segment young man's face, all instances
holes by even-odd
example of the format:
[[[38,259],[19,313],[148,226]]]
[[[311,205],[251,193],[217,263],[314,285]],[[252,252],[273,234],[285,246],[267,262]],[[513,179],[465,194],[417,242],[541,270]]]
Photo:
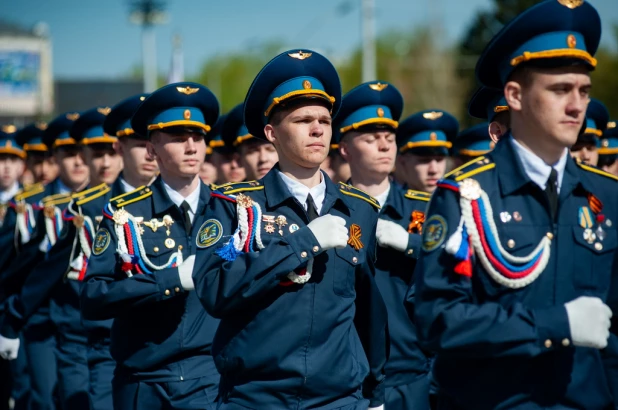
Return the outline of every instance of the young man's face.
[[[62,146],[57,148],[54,154],[59,168],[59,176],[65,184],[73,188],[79,187],[85,184],[89,178],[89,170],[81,153],[80,148],[71,146]]]
[[[279,161],[283,164],[289,164],[293,166],[310,169],[318,168],[326,158],[329,151],[332,134],[332,120],[329,109],[322,105],[310,101],[301,105],[297,105],[274,114],[272,122],[265,127],[265,133],[267,137],[275,146],[280,156]]]
[[[598,164],[598,160],[599,156],[597,146],[593,143],[577,143],[571,148],[570,153],[572,157],[586,163],[587,164],[595,166]]]
[[[178,134],[171,134],[167,133],[163,130],[154,132],[147,146],[150,155],[155,157],[163,178],[167,177],[179,178],[183,179],[188,178],[192,178],[199,174],[206,152],[206,144],[203,135],[198,133],[186,132]]]
[[[205,160],[202,165],[199,174],[200,178],[205,184],[209,185],[216,182],[217,176],[217,171],[213,164],[209,161]]]
[[[533,129],[536,135],[541,135],[546,138],[545,145],[559,148],[570,147],[576,142],[585,117],[591,85],[591,80],[587,69],[581,65],[551,69],[534,69],[522,74],[526,77],[516,84],[520,87],[519,98],[513,100],[515,106],[509,101],[510,109],[520,111],[522,119],[526,124],[528,129]],[[505,96],[508,91],[510,81],[505,88]]]
[[[95,186],[104,183],[111,185],[118,177],[122,170],[123,164],[122,158],[114,149],[112,144],[107,143],[105,144],[95,144],[92,146],[84,146],[83,153],[90,172],[91,184]]]
[[[601,169],[605,171],[614,175],[618,176],[618,160],[616,160],[612,162],[601,166]]]
[[[383,179],[388,177],[394,167],[397,150],[395,135],[392,131],[374,131],[372,132],[349,132],[345,134],[340,144],[340,152],[343,157],[350,165],[352,170],[353,178],[360,178],[363,180]]]
[[[215,166],[217,173],[217,183],[220,184],[230,182],[234,183],[244,181],[246,177],[245,169],[240,165],[240,157],[238,153],[221,153],[214,151],[211,156],[211,163]]]
[[[147,141],[128,137],[121,137],[115,145],[119,154],[123,160],[125,172],[129,172],[141,181],[149,181],[155,176],[158,170],[158,166],[155,158],[148,153],[147,146]]]
[[[45,155],[34,152],[29,152],[28,155],[26,165],[31,172],[35,181],[45,185],[57,178],[59,171],[58,166],[54,157],[50,155]]]
[[[253,138],[243,143],[238,147],[240,158],[240,162],[246,173],[247,180],[253,180],[260,179],[266,175],[278,161],[279,159],[277,151],[271,142]]]
[[[421,191],[431,193],[436,189],[438,181],[444,176],[446,169],[446,156],[420,156],[408,152],[397,157],[397,167],[401,172],[401,174],[408,186],[412,189]]]
[[[25,167],[22,159],[14,155],[8,154],[0,154],[0,191],[6,190],[10,188],[17,182],[24,171]]]
[[[351,172],[350,165],[341,155],[338,151],[335,153],[330,153],[330,168],[333,174],[332,179],[335,182],[343,182],[345,183],[349,181],[351,177]]]

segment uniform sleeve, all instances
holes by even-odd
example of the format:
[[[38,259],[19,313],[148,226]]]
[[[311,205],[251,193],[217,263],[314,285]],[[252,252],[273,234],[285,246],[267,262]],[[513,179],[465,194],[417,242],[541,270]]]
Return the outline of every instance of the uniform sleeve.
[[[89,262],[80,297],[82,313],[85,319],[92,320],[104,320],[114,318],[128,312],[132,309],[175,297],[186,292],[181,285],[179,273],[177,268],[171,268],[155,271],[151,274],[134,274],[130,278],[121,269],[121,261],[116,252],[117,240],[114,229],[114,222],[104,217],[95,236],[95,246],[98,235],[106,231],[109,236],[109,242],[102,251],[95,255],[94,246]]]
[[[375,256],[376,242],[375,233],[373,233],[368,244],[367,250],[371,250],[371,255],[367,254],[366,263],[359,265],[356,280],[356,306],[355,325],[369,364],[369,373],[363,384],[363,396],[370,400],[370,407],[377,407],[384,404],[385,400],[384,392],[385,366],[388,358],[390,343],[388,337],[386,306],[375,281]],[[374,227],[371,232],[376,232]]]
[[[279,282],[293,270],[307,263],[312,256],[316,256],[322,252],[315,237],[308,227],[303,227],[294,233],[283,237],[273,238],[263,250],[240,254],[232,261],[224,259],[215,252],[229,241],[236,227],[235,204],[219,198],[212,198],[209,204],[208,216],[221,222],[222,238],[210,247],[197,250],[193,277],[197,294],[206,310],[215,318],[221,318],[239,311],[248,309],[265,294],[278,286]],[[317,245],[318,252],[311,251]]]
[[[19,332],[29,319],[50,297],[56,285],[61,282],[69,266],[76,230],[73,224],[69,224],[64,227],[60,238],[49,251],[44,260],[40,260],[38,264],[28,274],[20,293],[11,296],[7,301],[5,306],[6,310],[0,328],[0,334],[10,338],[17,338]]]
[[[416,259],[419,257],[421,248],[422,236],[416,233],[410,233],[408,239],[408,244],[406,250],[404,254],[407,258]]]
[[[13,207],[9,206],[3,223],[0,229],[0,249],[3,249],[0,253],[0,276],[3,272],[15,255],[16,250],[14,245],[16,222],[16,213]]]
[[[614,257],[611,282],[608,293],[607,304],[613,312],[610,331],[610,335],[607,348],[601,351],[601,355],[603,362],[610,390],[614,399],[613,408],[618,410],[618,251],[616,251]]]
[[[508,308],[492,302],[481,301],[475,296],[474,281],[469,278],[454,272],[455,260],[445,251],[443,244],[430,251],[423,249],[416,268],[416,287],[414,296],[412,290],[408,292],[406,303],[408,307],[408,312],[415,311],[414,318],[418,325],[420,342],[428,349],[444,356],[450,355],[469,358],[496,358],[510,356],[533,357],[556,348],[561,343],[552,343],[550,348],[544,347],[547,339],[554,341],[571,337],[565,306],[561,305],[540,309],[530,309],[517,302]],[[438,189],[431,200],[427,222],[436,214],[444,219],[446,235],[444,243],[456,229],[460,219],[460,211],[457,194],[447,189]],[[475,268],[472,275],[485,274],[481,269]],[[428,235],[425,223],[424,235]],[[411,303],[416,303],[413,310]]]

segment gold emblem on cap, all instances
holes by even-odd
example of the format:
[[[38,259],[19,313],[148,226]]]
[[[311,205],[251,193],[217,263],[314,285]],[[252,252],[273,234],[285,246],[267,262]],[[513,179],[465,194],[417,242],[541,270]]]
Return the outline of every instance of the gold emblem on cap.
[[[616,123],[615,121],[611,121],[607,123],[607,129],[611,129],[616,128]]]
[[[18,128],[14,125],[3,125],[2,127],[2,131],[6,133],[12,133],[16,131],[17,129]]]
[[[431,120],[435,120],[443,116],[443,112],[430,111],[432,112],[427,112],[422,114],[423,118]]]
[[[311,89],[312,87],[312,85],[310,81],[308,80],[304,80],[302,85],[303,85],[304,90],[305,89]]]
[[[567,37],[567,43],[568,47],[572,49],[573,47],[574,49],[577,44],[577,42],[575,37],[573,34],[569,34]]]
[[[601,142],[602,146],[604,147],[608,147],[609,145],[609,141],[607,139],[603,139]]]
[[[384,112],[383,108],[379,107],[378,109],[377,107],[377,113],[378,117],[382,118],[383,116],[384,118]]]
[[[312,53],[309,52],[305,53],[301,51],[303,50],[299,50],[298,52],[294,53],[288,53],[288,57],[289,56],[296,59],[303,60],[308,58],[311,57]]]
[[[436,141],[437,139],[438,138],[436,133],[435,132],[431,132],[430,135],[430,140],[432,141]]]
[[[47,129],[47,123],[43,122],[38,122],[34,125],[40,130],[44,130]]]
[[[147,98],[144,96],[140,96],[139,100],[140,98],[140,101],[143,101]]]
[[[78,119],[80,115],[79,113],[68,113],[70,114],[66,114],[66,118],[72,121],[74,121]]]
[[[574,9],[580,6],[584,3],[584,0],[558,0],[559,3],[564,6],[569,8],[570,9]]]
[[[186,87],[176,87],[177,91],[184,94],[189,95],[193,94],[199,91],[199,88],[192,88],[188,86]]]
[[[371,89],[379,92],[383,90],[388,87],[388,84],[383,84],[379,82],[374,84],[369,84],[369,86]]]
[[[104,115],[108,115],[111,111],[111,108],[109,107],[99,107],[101,108],[97,108],[97,111],[102,114]]]
[[[186,109],[183,114],[183,116],[185,120],[189,120],[191,117],[191,113],[189,109]]]

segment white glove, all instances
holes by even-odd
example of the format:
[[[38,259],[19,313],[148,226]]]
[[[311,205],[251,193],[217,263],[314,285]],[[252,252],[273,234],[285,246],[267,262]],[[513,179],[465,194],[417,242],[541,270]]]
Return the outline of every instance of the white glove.
[[[346,227],[346,221],[341,217],[330,215],[324,215],[313,220],[307,225],[317,239],[320,247],[324,250],[335,248],[344,248],[347,246],[348,238],[348,231]]]
[[[20,338],[12,339],[6,338],[0,334],[0,357],[6,360],[15,360],[18,356],[18,352],[20,345]]]
[[[599,298],[583,296],[565,304],[565,307],[567,312],[572,341],[575,346],[603,349],[607,346],[609,336],[610,320],[612,316],[612,312],[610,308],[602,302]]]
[[[371,407],[367,410],[384,410],[384,405],[382,405],[378,407]]]
[[[184,290],[187,291],[194,290],[194,284],[192,276],[195,260],[195,255],[191,255],[186,259],[178,266],[178,270],[181,284]]]
[[[391,221],[382,219],[378,219],[376,233],[378,245],[382,247],[390,247],[400,252],[404,252],[407,249],[409,237],[409,233],[401,226]]]

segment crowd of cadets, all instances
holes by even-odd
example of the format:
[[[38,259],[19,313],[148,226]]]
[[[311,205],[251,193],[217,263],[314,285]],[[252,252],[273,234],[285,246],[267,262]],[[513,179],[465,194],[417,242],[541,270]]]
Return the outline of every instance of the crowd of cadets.
[[[616,254],[618,247],[618,128],[603,103],[590,97],[590,71],[598,64],[593,56],[601,36],[597,10],[582,0],[546,0],[525,11],[502,29],[487,46],[475,69],[480,87],[469,102],[468,115],[486,122],[461,131],[456,117],[435,107],[401,118],[405,101],[395,85],[381,80],[361,84],[342,96],[338,74],[328,59],[311,50],[291,50],[274,57],[257,75],[243,102],[221,116],[217,99],[205,86],[188,82],[169,84],[149,94],[135,95],[113,106],[61,114],[47,124],[38,122],[19,129],[5,124],[0,139],[0,408],[81,410],[188,409],[375,409],[398,410],[449,409],[618,409],[618,339],[611,311],[617,307]]]

